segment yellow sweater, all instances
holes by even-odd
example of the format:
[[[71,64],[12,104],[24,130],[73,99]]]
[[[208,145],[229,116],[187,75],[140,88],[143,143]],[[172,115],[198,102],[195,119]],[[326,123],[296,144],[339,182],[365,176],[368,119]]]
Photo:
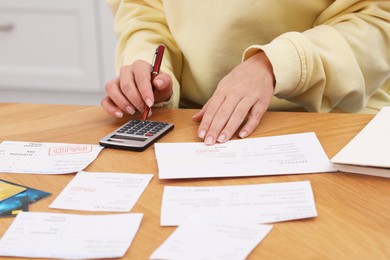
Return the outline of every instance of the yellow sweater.
[[[390,0],[374,1],[344,0],[303,0],[299,1],[285,0],[142,0],[106,0],[115,15],[115,31],[118,37],[116,64],[118,70],[120,66],[130,64],[138,58],[150,62],[157,44],[164,44],[167,48],[161,69],[174,77],[174,94],[168,103],[167,107],[178,107],[180,98],[183,106],[203,105],[212,95],[219,81],[238,64],[260,50],[264,51],[270,60],[273,67],[276,80],[275,95],[269,110],[301,110],[323,112],[337,111],[352,112],[376,112],[383,106],[390,105],[390,80],[386,81],[390,76]]]

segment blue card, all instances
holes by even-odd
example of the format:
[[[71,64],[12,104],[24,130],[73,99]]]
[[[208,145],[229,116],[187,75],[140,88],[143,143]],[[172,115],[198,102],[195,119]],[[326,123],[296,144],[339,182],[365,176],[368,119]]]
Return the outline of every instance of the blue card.
[[[28,205],[31,204],[51,195],[51,193],[32,188],[3,180],[2,181],[10,184],[15,185],[26,188],[26,190],[0,202],[0,217],[9,216],[15,216],[18,212],[23,211],[28,211]]]

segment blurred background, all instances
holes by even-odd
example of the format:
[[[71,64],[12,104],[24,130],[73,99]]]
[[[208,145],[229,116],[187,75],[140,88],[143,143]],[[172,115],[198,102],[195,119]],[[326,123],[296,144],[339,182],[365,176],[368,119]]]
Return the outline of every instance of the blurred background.
[[[100,100],[104,95],[104,85],[106,81],[115,77],[114,62],[114,57],[116,42],[113,30],[113,17],[104,0],[0,0],[0,102],[14,102],[64,104],[99,105]]]

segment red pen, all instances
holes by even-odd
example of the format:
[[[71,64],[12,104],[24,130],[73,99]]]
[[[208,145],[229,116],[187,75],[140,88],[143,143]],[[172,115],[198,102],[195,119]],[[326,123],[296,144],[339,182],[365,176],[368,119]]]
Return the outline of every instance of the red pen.
[[[159,45],[156,49],[153,59],[151,69],[151,76],[152,90],[154,90],[153,81],[155,78],[159,73],[165,48],[165,46],[163,45]],[[149,107],[145,104],[143,115],[143,121],[145,121],[146,120],[150,110],[150,107]]]

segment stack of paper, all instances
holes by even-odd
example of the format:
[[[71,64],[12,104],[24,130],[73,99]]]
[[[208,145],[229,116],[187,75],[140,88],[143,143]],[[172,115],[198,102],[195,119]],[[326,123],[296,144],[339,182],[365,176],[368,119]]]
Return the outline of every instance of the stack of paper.
[[[341,150],[330,161],[334,163],[334,167],[340,171],[385,177],[390,177],[390,154],[389,150],[390,146],[390,107],[384,107],[367,125],[364,129],[360,132]]]

